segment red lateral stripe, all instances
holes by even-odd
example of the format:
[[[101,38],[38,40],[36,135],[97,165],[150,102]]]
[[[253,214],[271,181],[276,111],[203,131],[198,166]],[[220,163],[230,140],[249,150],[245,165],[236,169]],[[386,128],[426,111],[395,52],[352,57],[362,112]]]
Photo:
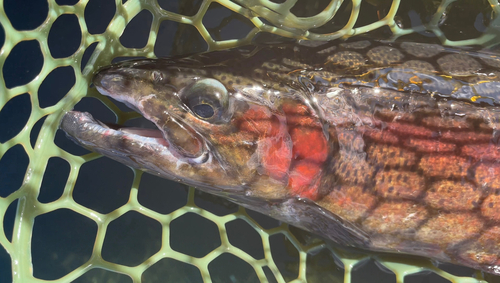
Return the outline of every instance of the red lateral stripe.
[[[266,170],[269,175],[275,179],[281,179],[285,177],[289,170],[291,162],[291,144],[282,137],[278,138],[271,137],[273,138],[267,138],[261,141],[259,145],[260,154],[262,157],[261,161],[263,166]]]
[[[293,144],[293,158],[300,160],[304,159],[318,163],[322,163],[327,159],[328,151],[328,147],[326,139],[323,133],[320,129],[313,129],[305,127],[296,127],[291,130],[290,134]]]
[[[300,126],[305,126],[315,128],[322,128],[321,125],[316,118],[308,116],[288,115],[287,116],[287,125],[291,127]]]
[[[459,132],[448,131],[442,132],[441,137],[442,141],[443,140],[455,142],[471,143],[474,142],[487,142],[491,140],[493,134],[479,133],[469,131]]]
[[[271,111],[267,108],[266,107],[257,105],[251,104],[249,109],[245,111],[245,113],[239,118],[242,120],[262,120],[269,119],[272,115]]]
[[[496,161],[496,160],[500,159],[500,147],[492,144],[479,144],[477,145],[466,145],[462,147],[462,152],[464,155],[472,157],[479,160],[492,160]]]
[[[389,143],[390,144],[395,144],[399,142],[399,140],[397,136],[393,134],[383,130],[377,129],[367,128],[364,132],[364,136],[368,138],[377,142]]]
[[[410,136],[429,137],[427,138],[433,137],[437,137],[438,133],[427,128],[421,126],[417,126],[408,124],[394,122],[392,123],[387,123],[387,127],[390,131],[400,135]]]
[[[298,102],[287,102],[282,105],[282,109],[284,113],[288,116],[289,115],[294,115],[292,114],[298,115],[302,115],[302,116],[311,114],[308,107],[307,106],[303,104],[299,104]]]
[[[304,160],[295,162],[289,176],[289,182],[288,186],[292,194],[302,197],[311,199],[312,200],[316,200],[318,197],[318,192],[319,182],[318,177],[321,172],[321,168],[318,164]]]

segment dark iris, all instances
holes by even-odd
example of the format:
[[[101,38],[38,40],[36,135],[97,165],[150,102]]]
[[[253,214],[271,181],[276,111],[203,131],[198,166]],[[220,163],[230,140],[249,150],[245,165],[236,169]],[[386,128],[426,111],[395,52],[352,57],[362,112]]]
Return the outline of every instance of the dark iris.
[[[216,80],[209,78],[205,78],[193,82],[193,84],[189,85],[182,90],[180,97],[185,106],[189,109],[192,115],[196,116],[196,118],[205,120],[207,122],[216,124],[224,122],[228,114],[228,93],[226,87]]]
[[[205,119],[211,118],[215,114],[214,110],[212,106],[208,104],[199,104],[192,107],[192,111],[197,115],[202,118]]]

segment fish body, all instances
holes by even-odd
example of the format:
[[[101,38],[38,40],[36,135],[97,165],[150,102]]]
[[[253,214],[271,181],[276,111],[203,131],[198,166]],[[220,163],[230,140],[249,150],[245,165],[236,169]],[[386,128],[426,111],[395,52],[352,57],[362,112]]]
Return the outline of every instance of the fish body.
[[[355,42],[243,47],[238,49],[200,54],[184,58],[149,59],[124,62],[101,69],[94,78],[94,84],[101,93],[124,103],[155,124],[159,130],[150,130],[109,126],[93,119],[90,114],[70,111],[64,117],[60,126],[70,138],[83,146],[136,168],[197,187],[344,245],[379,251],[408,253],[459,264],[500,275],[500,151],[497,128],[500,123],[500,59],[494,54],[466,49],[453,49],[431,44],[359,41]]]

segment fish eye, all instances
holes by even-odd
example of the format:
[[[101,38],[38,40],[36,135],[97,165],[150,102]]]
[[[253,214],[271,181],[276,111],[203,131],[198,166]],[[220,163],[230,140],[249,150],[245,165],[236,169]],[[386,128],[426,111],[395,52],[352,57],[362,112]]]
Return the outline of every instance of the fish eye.
[[[208,119],[214,116],[215,112],[215,111],[211,105],[207,104],[199,104],[192,107],[192,111],[198,116],[201,118],[206,119]]]
[[[220,122],[227,112],[228,98],[228,94],[226,89],[222,83],[214,79],[207,78],[199,80],[184,89],[180,95],[183,102],[196,117],[212,123]]]
[[[158,82],[162,80],[163,80],[164,76],[162,75],[164,74],[156,70],[151,73],[151,78],[153,82]]]

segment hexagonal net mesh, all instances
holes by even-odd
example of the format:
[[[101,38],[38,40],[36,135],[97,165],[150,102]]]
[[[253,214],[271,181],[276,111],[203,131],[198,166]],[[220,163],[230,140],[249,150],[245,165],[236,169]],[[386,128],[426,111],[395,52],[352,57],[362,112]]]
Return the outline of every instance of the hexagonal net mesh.
[[[50,280],[57,282],[291,282],[352,282],[362,280],[359,274],[365,274],[365,280],[395,281],[402,282],[416,273],[430,271],[426,276],[457,282],[480,282],[477,278],[452,275],[426,260],[346,250],[291,227],[224,201],[128,168],[72,145],[57,129],[63,113],[75,107],[99,109],[120,124],[137,120],[138,114],[124,110],[89,87],[90,77],[97,68],[111,63],[114,58],[153,57],[227,48],[250,43],[255,40],[276,40],[280,37],[316,40],[330,40],[370,32],[394,39],[403,36],[431,37],[449,45],[479,44],[486,46],[497,43],[498,1],[424,1],[413,6],[399,1],[304,1],[233,0],[167,1],[156,0],[28,1],[0,0],[0,23],[4,34],[0,56],[0,205],[0,242],[4,249],[0,257],[0,282],[39,282]],[[474,15],[460,30],[448,22],[460,12]],[[365,272],[352,272],[356,267],[370,259],[369,268],[359,267]],[[462,8],[469,2],[475,3],[472,10]]]

